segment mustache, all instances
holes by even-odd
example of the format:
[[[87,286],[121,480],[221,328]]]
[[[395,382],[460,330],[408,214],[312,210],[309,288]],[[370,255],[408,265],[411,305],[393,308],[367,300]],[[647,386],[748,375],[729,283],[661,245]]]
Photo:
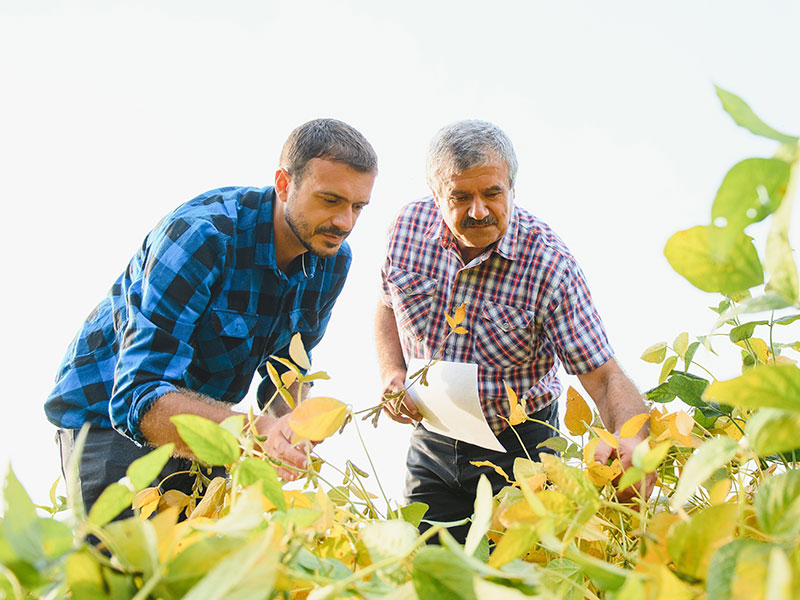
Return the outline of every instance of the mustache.
[[[316,229],[314,233],[321,234],[330,234],[342,237],[346,237],[352,232],[344,230],[332,226],[330,227],[321,227]]]
[[[493,225],[497,225],[497,219],[490,215],[480,220],[478,220],[470,217],[466,217],[462,222],[462,227],[466,228],[471,227],[479,227]]]

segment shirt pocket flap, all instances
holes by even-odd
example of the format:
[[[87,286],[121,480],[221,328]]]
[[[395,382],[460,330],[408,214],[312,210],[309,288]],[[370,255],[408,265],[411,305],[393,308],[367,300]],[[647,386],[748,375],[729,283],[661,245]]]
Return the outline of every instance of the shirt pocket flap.
[[[532,320],[532,313],[526,310],[487,301],[483,303],[482,312],[483,319],[487,320],[503,331],[508,331],[518,329],[528,329]]]
[[[220,336],[240,338],[245,338],[251,335],[257,323],[258,316],[249,314],[236,312],[231,310],[218,309],[211,312],[209,323],[214,333]]]
[[[404,270],[396,269],[391,271],[387,279],[387,282],[398,288],[406,296],[421,294],[429,294],[433,293],[437,286],[437,280],[419,274]]]

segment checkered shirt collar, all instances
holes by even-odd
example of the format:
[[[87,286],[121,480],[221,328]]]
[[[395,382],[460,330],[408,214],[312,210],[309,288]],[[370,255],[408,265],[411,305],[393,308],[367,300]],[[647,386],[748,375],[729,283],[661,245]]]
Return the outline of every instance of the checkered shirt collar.
[[[519,227],[519,221],[516,205],[513,205],[511,217],[509,221],[507,230],[494,247],[492,251],[509,260],[516,260],[517,254]],[[440,211],[436,206],[437,217],[424,234],[427,238],[434,242],[438,240],[440,244],[443,248],[453,247],[457,248],[455,237],[445,223]]]
[[[278,272],[274,242],[273,211],[276,196],[274,187],[267,187],[264,193],[258,210],[257,223],[258,238],[255,249],[254,264]],[[301,264],[301,272],[307,279],[311,279],[314,275],[317,267],[318,257],[310,252],[306,252],[300,256]]]

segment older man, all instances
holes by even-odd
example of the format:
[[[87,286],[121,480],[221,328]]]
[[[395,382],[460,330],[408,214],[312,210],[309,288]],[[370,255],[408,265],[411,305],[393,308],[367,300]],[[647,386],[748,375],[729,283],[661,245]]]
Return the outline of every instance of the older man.
[[[495,493],[506,483],[492,469],[475,467],[470,461],[489,460],[510,472],[515,457],[538,456],[537,444],[554,434],[546,424],[557,425],[557,399],[563,390],[556,373],[560,364],[577,377],[593,399],[608,430],[616,431],[633,415],[647,411],[639,393],[618,366],[578,264],[562,241],[547,225],[514,203],[514,186],[518,165],[513,146],[504,132],[491,123],[470,120],[457,122],[441,129],[432,141],[427,162],[427,179],[434,196],[405,206],[391,229],[383,272],[382,300],[376,314],[376,339],[385,395],[404,389],[408,361],[418,358],[477,364],[477,385],[484,416],[507,453],[499,453],[428,431],[418,423],[412,434],[407,461],[406,499],[429,504],[426,520],[449,522],[466,518],[472,513],[477,481],[483,472],[491,479]],[[532,420],[515,427],[516,433],[508,428],[508,404],[504,381],[516,392]],[[392,419],[405,424],[422,419],[408,394],[401,405],[385,405]],[[465,335],[446,336],[449,330],[445,315],[466,304]],[[643,430],[637,438],[622,440],[618,453],[624,467],[630,466],[633,447],[647,434]],[[601,447],[595,457],[603,463],[613,452],[609,446]],[[463,542],[467,525],[450,529]]]
[[[160,476],[170,487],[191,492],[189,451],[169,418],[187,412],[219,422],[232,415],[231,405],[243,399],[258,368],[263,376],[269,355],[287,356],[291,335],[299,332],[307,349],[314,347],[323,336],[335,302],[345,282],[352,255],[345,241],[370,198],[378,162],[370,143],[350,125],[331,119],[318,119],[295,128],[284,145],[273,186],[261,188],[226,187],[210,191],[176,208],[151,231],[104,299],[93,310],[68,349],[45,407],[48,419],[58,427],[63,465],[68,460],[76,432],[85,424],[91,425],[80,465],[83,501],[90,506],[106,486],[125,475],[128,464],[154,446],[175,442],[177,451]],[[306,454],[292,444],[286,416],[262,415],[255,421],[258,432],[266,437],[265,451],[286,465],[278,473],[290,480],[306,465]]]

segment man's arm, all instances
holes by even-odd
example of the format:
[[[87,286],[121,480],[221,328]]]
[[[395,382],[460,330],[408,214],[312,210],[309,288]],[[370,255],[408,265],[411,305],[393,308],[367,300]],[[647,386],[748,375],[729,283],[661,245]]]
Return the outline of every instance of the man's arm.
[[[407,370],[393,310],[379,301],[375,319],[375,332],[378,363],[383,384],[383,394],[395,393],[404,389]],[[401,423],[410,423],[423,419],[412,400],[406,394],[402,403],[389,402],[384,405],[385,412],[394,420]]]
[[[598,368],[585,374],[578,374],[579,381],[595,402],[602,420],[608,431],[618,433],[622,426],[633,416],[648,412],[640,393],[618,365],[615,359],[611,358]],[[649,436],[649,427],[646,422],[636,436],[619,440],[619,447],[616,451],[602,441],[595,450],[595,461],[603,464],[616,452],[624,470],[632,465],[632,453],[637,444]],[[656,479],[655,473],[647,475],[644,499],[649,497]],[[618,493],[619,500],[629,500],[637,493],[632,486]]]
[[[175,455],[192,457],[191,451],[179,435],[170,417],[183,414],[192,414],[204,417],[218,423],[231,416],[241,414],[230,409],[230,405],[190,391],[181,391],[166,394],[158,398],[143,416],[140,425],[141,432],[151,444],[158,446],[168,443],[175,443]],[[256,419],[256,428],[259,434],[268,437],[262,446],[267,454],[299,469],[306,469],[307,459],[304,451],[292,444],[293,432],[288,424],[288,413],[280,418],[264,414]],[[300,472],[284,468],[278,468],[278,474],[286,480],[295,480],[300,476]]]

